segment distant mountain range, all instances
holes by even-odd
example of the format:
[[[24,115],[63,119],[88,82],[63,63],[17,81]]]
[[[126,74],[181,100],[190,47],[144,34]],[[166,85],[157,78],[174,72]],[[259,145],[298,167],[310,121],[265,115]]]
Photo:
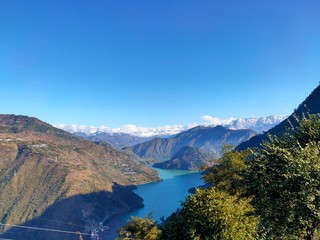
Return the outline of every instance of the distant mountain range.
[[[222,126],[211,127],[199,126],[180,133],[170,138],[155,138],[151,140],[126,148],[125,149],[133,151],[135,154],[141,158],[148,159],[154,159],[158,161],[165,160],[172,158],[175,154],[183,148],[187,146],[196,147],[203,150],[209,154],[213,157],[218,157],[220,153],[221,148],[224,144],[228,144],[236,146],[242,142],[247,140],[256,135],[255,131],[248,129],[236,130],[232,130]]]
[[[223,119],[216,118],[209,116],[204,116],[201,118],[208,123],[203,125],[195,124],[185,125],[163,126],[154,128],[138,127],[134,125],[125,125],[119,128],[110,128],[102,126],[100,127],[88,126],[68,125],[60,124],[54,126],[91,141],[106,142],[110,143],[113,147],[121,148],[135,145],[156,137],[169,137],[190,129],[197,126],[207,126],[214,127],[220,125],[233,130],[246,129],[251,129],[258,133],[261,133],[268,130],[279,123],[287,117],[273,115],[272,116],[266,117],[237,118]]]
[[[159,180],[156,172],[141,163],[134,155],[115,149],[107,144],[99,144],[81,139],[69,133],[43,122],[38,119],[25,116],[9,115],[0,115],[0,218],[2,224],[22,224],[28,226],[60,229],[68,231],[88,231],[99,226],[99,222],[107,220],[115,214],[126,212],[142,205],[142,199],[131,191],[131,185],[144,183]],[[76,236],[64,236],[57,233],[41,231],[28,231],[17,228],[8,229],[1,227],[0,232],[0,238],[11,239],[44,239],[49,240],[80,239]]]
[[[124,133],[112,133],[98,132],[91,134],[87,135],[87,134],[80,132],[74,132],[73,134],[86,140],[97,142],[103,142],[111,144],[114,147],[121,149],[125,147],[130,146],[144,142],[149,140],[153,138],[151,137],[141,137],[128,134]]]
[[[272,135],[281,136],[286,130],[286,128],[290,128],[292,123],[292,127],[296,125],[296,121],[294,116],[301,118],[304,113],[307,117],[307,114],[313,114],[320,113],[320,84],[318,87],[314,89],[311,93],[294,111],[289,117],[265,133],[256,136],[245,142],[244,142],[237,147],[238,150],[242,150],[246,149],[250,147],[260,147],[263,140],[268,140],[268,134]]]
[[[257,118],[253,117],[249,118],[240,118],[232,120],[230,122],[223,125],[224,126],[230,129],[236,129],[234,130],[243,129],[251,129],[257,132],[258,133],[262,133],[268,130],[281,122],[288,117],[284,116],[270,115],[272,116],[267,117],[263,117]]]
[[[87,135],[90,135],[98,133],[108,133],[111,137],[111,135],[120,133],[125,134],[146,138],[158,136],[168,136],[173,135],[196,126],[195,124],[188,125],[186,126],[180,125],[166,126],[162,126],[153,128],[143,127],[138,127],[134,125],[129,124],[123,126],[119,128],[111,128],[103,126],[98,127],[90,126],[68,125],[62,124],[58,124],[53,126],[72,133],[83,133]]]

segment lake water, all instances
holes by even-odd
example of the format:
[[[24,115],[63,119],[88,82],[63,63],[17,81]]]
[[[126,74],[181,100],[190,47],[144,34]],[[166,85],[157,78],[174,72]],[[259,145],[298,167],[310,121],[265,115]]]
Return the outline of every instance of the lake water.
[[[188,190],[191,188],[199,186],[203,184],[203,180],[201,178],[201,173],[197,172],[186,171],[180,170],[168,170],[156,169],[163,181],[159,182],[151,183],[138,186],[134,192],[144,199],[144,207],[131,212],[125,216],[125,220],[129,220],[133,216],[141,217],[145,217],[152,213],[155,220],[159,221],[163,217],[167,217],[171,215],[175,210],[179,208],[182,201],[189,195]]]
[[[109,230],[101,233],[102,239],[116,239],[117,235],[117,229],[120,229],[127,221],[131,219],[131,216],[145,217],[152,213],[154,218],[159,222],[162,216],[166,218],[171,215],[174,211],[180,207],[180,203],[189,195],[188,190],[191,188],[203,185],[203,182],[201,178],[201,174],[197,172],[174,170],[168,170],[156,169],[163,181],[141,185],[137,186],[137,189],[133,191],[143,198],[144,207],[133,211],[108,223]]]

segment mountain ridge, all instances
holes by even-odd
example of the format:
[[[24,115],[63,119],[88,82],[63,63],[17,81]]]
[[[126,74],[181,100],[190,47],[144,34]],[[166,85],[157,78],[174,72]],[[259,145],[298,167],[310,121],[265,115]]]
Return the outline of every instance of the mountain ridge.
[[[285,133],[286,129],[287,128],[291,128],[291,126],[296,126],[297,123],[295,117],[301,118],[304,115],[311,114],[315,114],[320,112],[320,85],[318,85],[307,97],[293,112],[293,113],[279,124],[262,134],[255,136],[249,140],[242,143],[237,147],[237,150],[244,150],[248,148],[257,147],[261,147],[261,143],[268,140],[268,134],[273,135],[280,136]]]
[[[92,126],[76,125],[72,125],[58,124],[54,126],[56,127],[72,133],[81,133],[85,134],[89,136],[98,133],[108,133],[111,137],[113,133],[114,134],[122,133],[140,137],[156,137],[171,136],[198,126],[210,126],[212,127],[220,125],[224,126],[228,128],[236,130],[243,129],[252,129],[257,132],[262,132],[268,130],[286,118],[285,116],[272,115],[267,117],[258,117],[238,118],[222,119],[216,118],[209,116],[203,116],[202,119],[208,123],[200,124],[178,125],[169,125],[151,128],[152,127],[138,127],[131,124],[125,125],[119,128],[111,128],[103,126],[98,127]]]
[[[171,159],[167,161],[154,164],[153,166],[157,168],[167,169],[188,170],[199,170],[202,166],[206,165],[207,166],[211,166],[213,162],[212,160],[211,162],[212,157],[209,154],[202,150],[196,147],[186,146],[182,148],[171,158]]]
[[[150,159],[165,159],[165,160],[169,159],[182,148],[186,146],[197,147],[209,153],[213,157],[218,157],[220,151],[223,144],[228,144],[236,146],[241,142],[246,140],[257,134],[252,130],[248,129],[242,130],[234,130],[228,129],[222,126],[211,127],[199,126],[193,128],[186,131],[180,133],[170,138],[155,138],[149,141],[129,147],[124,149],[133,151],[135,154],[141,158]]]
[[[152,139],[152,137],[144,137],[134,136],[129,134],[123,133],[112,133],[98,132],[88,135],[84,133],[80,132],[75,132],[73,134],[86,140],[97,142],[103,142],[111,144],[114,148],[120,149],[147,141]]]

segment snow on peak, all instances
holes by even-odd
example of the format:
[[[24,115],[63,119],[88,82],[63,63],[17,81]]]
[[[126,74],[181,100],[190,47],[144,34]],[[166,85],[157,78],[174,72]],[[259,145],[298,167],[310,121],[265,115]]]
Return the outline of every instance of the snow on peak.
[[[222,119],[214,117],[207,115],[200,118],[205,122],[201,124],[175,125],[167,125],[153,128],[149,127],[139,127],[135,125],[131,124],[124,125],[120,127],[116,128],[112,128],[104,126],[97,127],[93,126],[75,125],[69,125],[61,124],[53,125],[56,127],[72,133],[80,132],[87,135],[91,135],[100,132],[112,134],[123,133],[141,137],[167,136],[176,134],[189,129],[200,125],[211,126],[216,126],[221,125],[228,128],[233,129],[250,129],[254,130],[259,133],[261,133],[268,130],[282,121],[288,117],[284,116],[280,116],[274,115],[268,117],[264,117],[256,118],[258,117],[240,118],[234,118]]]
[[[214,126],[221,125],[231,129],[250,129],[254,130],[259,133],[261,133],[270,129],[281,122],[282,121],[288,117],[286,116],[281,116],[273,115],[266,117],[259,117],[239,118],[235,119],[237,118],[222,119],[216,118],[206,115],[201,118],[206,121],[206,125]]]
[[[205,115],[200,118],[206,122],[210,123],[210,125],[214,125],[215,126],[220,125],[224,125],[222,126],[229,124],[234,120],[235,120],[234,118],[224,119],[222,119],[214,117],[207,115]]]
[[[101,132],[112,134],[117,133],[124,133],[136,136],[143,137],[164,136],[169,135],[173,135],[189,129],[198,125],[199,124],[181,125],[174,125],[170,126],[170,125],[163,126],[152,128],[144,127],[140,127],[130,124],[124,125],[118,128],[111,128],[103,126],[98,127],[90,126],[68,125],[62,124],[58,124],[54,126],[56,127],[72,133],[79,132],[89,135]]]

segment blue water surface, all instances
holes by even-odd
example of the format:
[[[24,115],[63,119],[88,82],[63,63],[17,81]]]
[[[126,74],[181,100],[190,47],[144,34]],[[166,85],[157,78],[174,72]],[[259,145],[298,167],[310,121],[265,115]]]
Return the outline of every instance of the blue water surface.
[[[163,181],[141,185],[140,184],[134,192],[144,199],[144,207],[131,212],[125,216],[125,220],[129,220],[133,216],[141,217],[145,217],[152,213],[155,220],[160,221],[161,217],[168,217],[176,210],[181,206],[181,202],[189,195],[188,190],[191,188],[199,186],[203,184],[203,180],[201,178],[201,173],[197,172],[177,170],[168,170],[156,169]]]

